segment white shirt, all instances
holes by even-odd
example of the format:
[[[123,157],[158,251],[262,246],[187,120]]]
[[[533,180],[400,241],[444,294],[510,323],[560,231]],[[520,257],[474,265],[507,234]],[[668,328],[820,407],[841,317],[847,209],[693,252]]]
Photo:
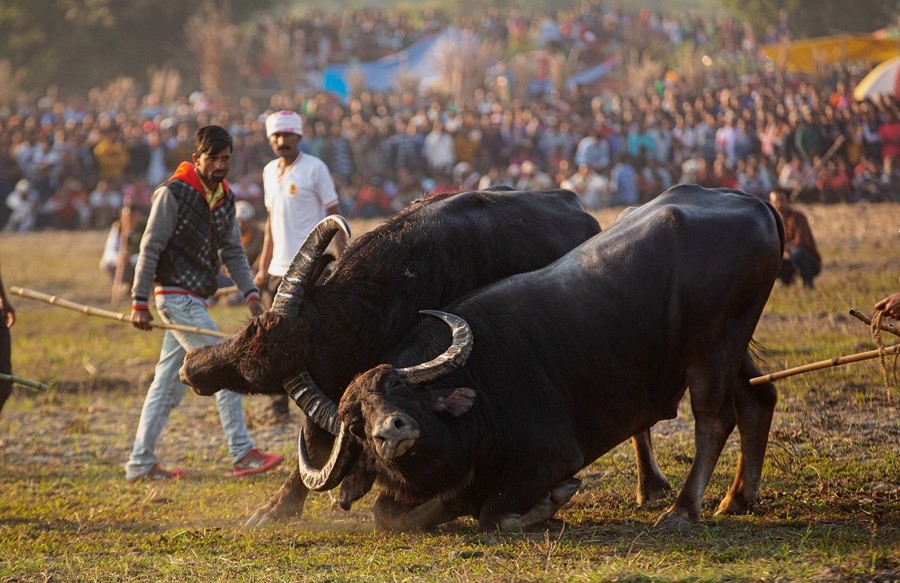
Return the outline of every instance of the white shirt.
[[[449,168],[453,166],[455,162],[455,154],[452,136],[448,133],[432,131],[425,136],[423,149],[424,154],[428,162],[435,168]]]
[[[333,180],[325,163],[317,157],[301,153],[282,176],[278,177],[279,158],[268,163],[263,170],[264,203],[269,215],[272,234],[273,254],[268,270],[269,275],[283,277],[298,250],[316,224],[328,214],[326,209],[339,203]]]

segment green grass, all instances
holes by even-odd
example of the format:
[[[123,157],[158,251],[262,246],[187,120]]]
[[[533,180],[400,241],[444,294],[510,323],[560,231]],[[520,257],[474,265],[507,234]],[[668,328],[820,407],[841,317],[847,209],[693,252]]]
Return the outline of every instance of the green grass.
[[[12,296],[20,320],[13,329],[15,374],[52,383],[46,393],[18,387],[0,417],[0,581],[650,581],[898,580],[900,574],[900,428],[896,382],[886,387],[876,359],[782,379],[757,512],[748,516],[713,518],[715,506],[730,484],[737,455],[736,434],[729,440],[706,494],[702,522],[686,527],[652,527],[671,499],[639,508],[633,503],[635,476],[631,446],[623,443],[580,473],[584,486],[552,522],[530,533],[478,533],[473,519],[458,520],[429,534],[387,534],[375,531],[367,496],[348,513],[332,507],[328,495],[312,495],[301,518],[272,528],[246,529],[241,524],[277,490],[289,470],[287,464],[269,475],[240,480],[231,478],[213,400],[188,394],[171,418],[158,451],[167,466],[188,468],[188,477],[176,484],[126,484],[123,471],[141,405],[157,357],[161,332],[137,333],[130,326]],[[896,231],[900,205],[806,207],[826,264],[815,291],[776,285],[756,334],[763,373],[875,348],[867,326],[846,314],[853,307],[871,315],[873,302],[897,288]],[[23,236],[0,235],[0,257],[5,285],[27,287],[108,309],[109,285],[97,267],[104,234],[41,233]],[[676,488],[684,481],[693,453],[692,415],[686,399],[677,419],[660,423],[652,432],[660,465]],[[295,458],[298,415],[281,428],[259,424],[266,400],[250,397],[245,404],[253,436],[261,447]],[[243,308],[215,307],[214,317],[224,330],[236,331],[248,315]],[[613,222],[614,212],[598,215],[604,228]],[[353,224],[357,234],[371,225]]]

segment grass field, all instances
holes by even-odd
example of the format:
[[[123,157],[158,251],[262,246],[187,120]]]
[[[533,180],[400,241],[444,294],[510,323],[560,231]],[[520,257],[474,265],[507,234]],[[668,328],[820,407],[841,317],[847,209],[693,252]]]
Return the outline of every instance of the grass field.
[[[900,581],[900,398],[890,359],[884,369],[873,360],[791,377],[778,383],[779,395],[757,512],[749,516],[712,518],[716,503],[730,483],[737,454],[737,435],[732,435],[708,489],[702,522],[688,527],[652,527],[669,500],[638,509],[633,500],[635,477],[630,445],[621,445],[581,472],[583,487],[545,528],[518,534],[478,533],[472,520],[458,520],[433,533],[394,535],[375,531],[367,497],[349,513],[332,508],[328,495],[312,495],[302,518],[285,525],[246,530],[242,522],[276,490],[289,471],[288,463],[268,475],[240,480],[232,479],[213,400],[188,394],[172,415],[158,451],[167,467],[186,467],[188,476],[175,484],[127,485],[123,469],[161,341],[161,332],[138,333],[127,324],[96,318],[11,295],[20,320],[12,330],[15,374],[51,383],[46,393],[17,386],[0,419],[0,581],[599,581],[603,580],[778,581]],[[871,315],[874,302],[897,288],[900,205],[803,206],[816,233],[826,265],[814,291],[776,285],[757,331],[763,373],[876,348],[868,327],[847,314],[852,307]],[[48,232],[18,236],[0,234],[0,258],[5,285],[30,288],[108,310],[109,282],[97,266],[105,233]],[[677,419],[660,423],[653,431],[660,466],[677,488],[684,481],[693,453],[692,417],[685,401]],[[260,447],[295,459],[298,414],[283,426],[266,426],[259,421],[267,403],[259,397],[244,400],[252,434]],[[237,331],[249,314],[242,308],[215,307],[212,314],[223,330]],[[597,215],[604,227],[611,225],[613,212]],[[358,233],[372,226],[353,223]]]

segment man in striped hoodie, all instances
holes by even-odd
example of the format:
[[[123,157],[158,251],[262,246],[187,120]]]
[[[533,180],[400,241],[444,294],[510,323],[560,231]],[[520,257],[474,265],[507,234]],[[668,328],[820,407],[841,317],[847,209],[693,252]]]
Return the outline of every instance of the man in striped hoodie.
[[[140,330],[151,330],[152,317],[147,302],[152,291],[159,316],[166,323],[216,330],[207,310],[207,299],[217,290],[217,275],[222,261],[239,288],[253,316],[260,315],[263,310],[236,224],[234,196],[225,180],[231,165],[232,138],[224,128],[211,125],[199,128],[194,137],[193,163],[181,162],[172,177],[154,191],[149,218],[142,238],[132,291],[132,324]],[[185,474],[184,470],[161,468],[155,449],[171,410],[181,402],[187,388],[178,378],[186,351],[217,342],[217,337],[167,329],[153,379],[143,405],[131,455],[125,467],[127,481],[176,479]],[[216,403],[236,477],[266,472],[284,460],[282,456],[265,454],[256,449],[246,427],[240,394],[223,389],[216,394]]]

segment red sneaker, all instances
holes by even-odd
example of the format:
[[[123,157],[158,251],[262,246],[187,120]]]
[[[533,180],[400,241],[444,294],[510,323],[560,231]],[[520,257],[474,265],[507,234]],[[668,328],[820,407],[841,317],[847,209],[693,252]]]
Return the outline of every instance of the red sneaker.
[[[155,481],[176,480],[185,475],[186,471],[182,469],[165,470],[157,463],[152,467],[150,471],[142,475],[127,480],[128,482],[149,481]]]
[[[263,473],[275,467],[283,461],[284,457],[280,455],[267,455],[255,448],[250,451],[233,466],[233,476],[240,477]]]

